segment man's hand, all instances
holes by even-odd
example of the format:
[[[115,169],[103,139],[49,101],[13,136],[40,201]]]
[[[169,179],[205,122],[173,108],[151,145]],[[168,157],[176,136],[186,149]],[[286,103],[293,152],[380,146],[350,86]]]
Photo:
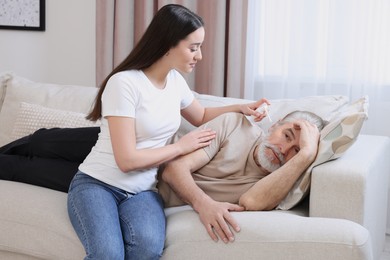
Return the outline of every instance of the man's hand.
[[[207,164],[211,160],[203,149],[199,149],[194,152],[178,158],[168,163],[163,173],[162,178],[175,192],[181,200],[192,206],[199,215],[202,222],[211,238],[215,241],[218,241],[218,237],[226,243],[230,241],[234,241],[234,236],[229,226],[231,226],[236,233],[241,229],[230,213],[230,211],[243,211],[244,208],[235,204],[218,202],[209,197],[195,182],[191,174],[193,172]]]
[[[194,207],[198,213],[201,221],[205,227],[207,231],[210,236],[214,241],[218,241],[218,237],[226,243],[234,241],[234,235],[229,227],[231,226],[235,232],[239,232],[240,228],[238,224],[229,211],[242,211],[245,209],[238,205],[225,202],[219,202],[215,201],[208,197],[203,200],[198,206]]]
[[[320,133],[317,127],[313,124],[312,124],[305,120],[299,120],[293,123],[295,128],[300,130],[300,139],[299,143],[300,145],[300,149],[299,153],[303,154],[307,159],[310,163],[313,162],[316,157],[318,150],[319,141]]]

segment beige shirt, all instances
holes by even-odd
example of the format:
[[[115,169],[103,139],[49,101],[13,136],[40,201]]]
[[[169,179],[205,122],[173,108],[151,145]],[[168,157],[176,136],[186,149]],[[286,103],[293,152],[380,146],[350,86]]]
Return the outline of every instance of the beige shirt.
[[[253,153],[256,146],[264,135],[262,129],[254,125],[243,115],[239,113],[226,113],[205,124],[205,128],[210,128],[216,131],[216,137],[211,144],[203,149],[210,159],[210,162],[192,174],[197,185],[214,200],[233,203],[238,203],[240,196],[266,175],[256,164],[253,157]],[[184,205],[185,203],[179,199],[167,184],[160,180],[159,187],[159,192],[163,197],[166,207]]]

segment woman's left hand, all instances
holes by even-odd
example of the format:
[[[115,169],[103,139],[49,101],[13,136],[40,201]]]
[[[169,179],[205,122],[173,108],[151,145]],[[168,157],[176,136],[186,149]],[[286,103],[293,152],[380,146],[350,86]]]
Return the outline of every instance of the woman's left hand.
[[[253,116],[255,122],[261,121],[265,116],[266,118],[266,112],[261,113],[255,110],[263,104],[265,103],[270,106],[270,102],[265,98],[263,98],[253,103],[244,104],[240,105],[240,109],[243,114],[249,116]]]

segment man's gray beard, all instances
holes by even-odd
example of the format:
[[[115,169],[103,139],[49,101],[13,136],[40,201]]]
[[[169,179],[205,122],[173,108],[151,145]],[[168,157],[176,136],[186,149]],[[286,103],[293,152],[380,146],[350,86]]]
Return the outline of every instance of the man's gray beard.
[[[284,157],[278,150],[274,145],[268,143],[267,139],[266,138],[260,143],[258,151],[256,155],[257,159],[261,166],[262,167],[269,172],[273,172],[279,168],[283,165],[285,161]],[[277,155],[281,163],[279,164],[272,163],[273,157],[272,155],[268,157],[265,151],[267,148],[272,149]]]

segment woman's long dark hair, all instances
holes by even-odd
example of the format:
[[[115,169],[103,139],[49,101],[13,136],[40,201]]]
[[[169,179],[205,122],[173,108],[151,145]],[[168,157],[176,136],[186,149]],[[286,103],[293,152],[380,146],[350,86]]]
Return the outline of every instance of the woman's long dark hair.
[[[127,70],[141,70],[149,67],[167,53],[171,48],[176,46],[179,42],[187,37],[191,33],[205,25],[202,18],[188,9],[180,5],[172,4],[164,6],[157,12],[140,40],[129,54],[105,79],[102,83],[99,91],[96,97],[93,108],[86,118],[90,120],[95,121],[101,118],[101,108],[102,110],[101,100],[102,94],[110,77],[116,73]]]

